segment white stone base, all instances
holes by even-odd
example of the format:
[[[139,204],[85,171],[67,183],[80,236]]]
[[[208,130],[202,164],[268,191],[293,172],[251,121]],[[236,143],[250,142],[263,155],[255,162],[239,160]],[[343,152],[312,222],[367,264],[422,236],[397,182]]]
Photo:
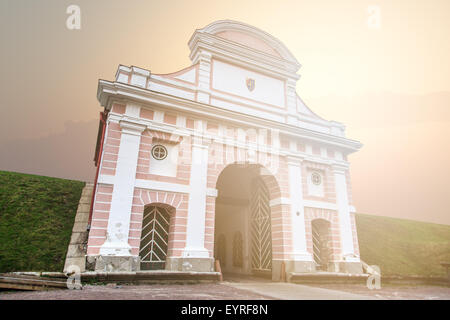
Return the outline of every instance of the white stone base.
[[[86,256],[86,269],[91,271],[104,272],[125,272],[140,271],[140,257],[127,255],[128,256],[105,256],[100,255],[96,256]]]
[[[329,262],[328,269],[331,272],[345,273],[352,274],[360,274],[364,273],[363,270],[362,263],[360,262],[339,261],[338,261],[336,262]]]
[[[360,262],[360,258],[352,254],[344,256],[344,261],[349,262]]]
[[[166,261],[166,270],[177,271],[185,271],[206,272],[214,272],[214,258],[197,258],[175,257],[168,257]]]
[[[209,252],[205,248],[199,247],[186,247],[183,252],[182,255],[183,258],[209,258]]]
[[[301,261],[312,262],[313,260],[312,255],[308,252],[294,252],[291,254],[292,260],[297,261]]]
[[[100,255],[103,256],[132,256],[131,253],[131,247],[128,243],[124,242],[112,242],[107,240],[101,247],[100,250]]]
[[[307,261],[307,260],[302,261],[298,260],[272,260],[272,281],[281,281],[281,273],[282,269],[281,266],[284,261],[285,266],[285,270],[286,274],[293,273],[310,273],[316,271],[315,262],[311,260]]]

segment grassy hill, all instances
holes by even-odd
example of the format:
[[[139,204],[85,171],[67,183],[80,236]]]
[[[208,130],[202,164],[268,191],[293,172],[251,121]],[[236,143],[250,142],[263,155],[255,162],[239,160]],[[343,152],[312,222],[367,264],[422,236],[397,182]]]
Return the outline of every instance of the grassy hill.
[[[445,269],[440,265],[441,261],[450,261],[450,225],[442,225],[402,219],[361,214],[357,214],[356,219],[361,256],[361,259],[370,265],[378,265],[381,269],[382,274],[387,275],[419,275],[426,276],[430,275],[439,276],[445,276]]]
[[[0,171],[0,272],[15,271],[62,271],[65,257],[77,208],[84,182],[17,173]]]
[[[15,271],[62,271],[77,207],[85,182],[0,171],[0,272]],[[440,261],[450,261],[450,226],[362,214],[357,214],[356,219],[361,253],[361,257],[366,263],[380,266],[384,275],[444,275],[444,268],[439,265]]]

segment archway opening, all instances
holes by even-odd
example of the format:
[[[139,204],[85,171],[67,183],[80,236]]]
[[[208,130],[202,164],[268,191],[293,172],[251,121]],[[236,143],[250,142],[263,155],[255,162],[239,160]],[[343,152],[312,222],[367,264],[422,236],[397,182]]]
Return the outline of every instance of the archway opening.
[[[259,165],[239,164],[231,164],[224,169],[218,178],[216,186],[218,193],[215,209],[215,238],[214,255],[215,259],[220,261],[221,268],[225,276],[240,275],[254,275],[272,277],[272,234],[269,190],[263,179]]]
[[[139,252],[140,260],[140,270],[156,270],[165,269],[166,260],[169,242],[169,231],[171,214],[174,208],[163,204],[150,204],[145,207],[143,215],[141,237]]]
[[[316,264],[316,270],[327,271],[330,260],[331,251],[330,248],[331,239],[330,226],[330,222],[326,220],[322,219],[314,219],[311,223],[312,228],[313,246],[313,250],[314,260]]]

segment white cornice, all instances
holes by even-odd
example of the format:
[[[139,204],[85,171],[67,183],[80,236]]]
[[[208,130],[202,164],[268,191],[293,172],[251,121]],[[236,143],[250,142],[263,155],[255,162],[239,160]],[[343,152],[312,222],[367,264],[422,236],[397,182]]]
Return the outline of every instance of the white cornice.
[[[173,79],[165,77],[163,77],[159,75],[152,74],[150,78],[150,81],[154,79],[155,80],[169,84],[185,89],[193,91],[197,90],[197,88],[195,85],[183,82],[184,81],[175,78]]]
[[[360,142],[342,137],[332,135],[311,130],[283,123],[272,121],[257,117],[244,114],[218,107],[174,96],[121,83],[103,80],[99,80],[97,97],[102,106],[109,108],[112,99],[127,99],[144,104],[152,104],[165,108],[190,113],[201,118],[208,118],[216,121],[233,123],[244,127],[267,128],[278,130],[282,134],[338,147],[349,153],[356,151],[363,145]]]
[[[139,124],[134,121],[124,120],[120,120],[119,123],[123,133],[127,133],[129,134],[136,135],[140,136],[143,131],[145,130],[146,126],[141,124]]]

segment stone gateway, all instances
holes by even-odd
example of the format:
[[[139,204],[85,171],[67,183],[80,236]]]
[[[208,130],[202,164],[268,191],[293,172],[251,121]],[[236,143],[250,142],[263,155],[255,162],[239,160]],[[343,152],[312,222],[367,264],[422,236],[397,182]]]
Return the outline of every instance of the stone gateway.
[[[271,275],[274,280],[279,279],[282,267],[288,273],[325,271],[355,273],[362,273],[351,193],[348,155],[362,147],[360,143],[345,137],[345,127],[341,123],[324,120],[309,109],[295,91],[300,64],[279,40],[263,31],[243,23],[227,20],[214,22],[195,31],[189,41],[191,66],[171,74],[154,74],[140,67],[119,65],[114,81],[99,80],[97,97],[104,110],[101,114],[95,161],[98,171],[94,185],[86,258],[91,269],[103,271],[168,270],[214,272],[214,260],[219,260],[223,272]]]

